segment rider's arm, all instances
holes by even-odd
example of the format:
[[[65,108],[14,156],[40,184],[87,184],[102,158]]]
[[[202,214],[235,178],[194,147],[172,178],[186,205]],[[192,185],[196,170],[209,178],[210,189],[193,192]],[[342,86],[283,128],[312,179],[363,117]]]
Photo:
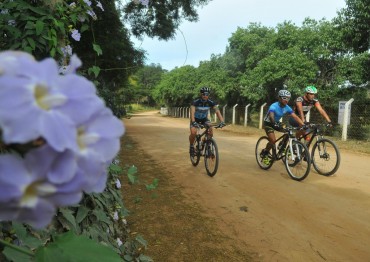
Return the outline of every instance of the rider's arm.
[[[270,122],[270,123],[274,124],[275,122],[275,116],[273,111],[270,111],[268,114],[268,115]]]
[[[325,119],[329,124],[331,121],[331,120],[324,109],[322,107],[320,103],[320,102],[317,101],[315,105],[315,106],[320,113]]]
[[[304,123],[301,118],[299,118],[294,112],[291,114],[291,118],[292,117],[296,120],[300,127],[304,125]]]
[[[190,107],[190,114],[191,122],[194,122],[195,120],[195,107],[196,106],[192,105]]]
[[[214,108],[212,109],[214,109],[217,116],[220,121],[220,122],[224,122],[223,116],[222,116],[218,107],[219,106],[214,106]]]
[[[298,116],[303,122],[305,121],[305,117],[303,111],[302,102],[298,101],[296,101],[296,105],[295,103],[298,112]]]

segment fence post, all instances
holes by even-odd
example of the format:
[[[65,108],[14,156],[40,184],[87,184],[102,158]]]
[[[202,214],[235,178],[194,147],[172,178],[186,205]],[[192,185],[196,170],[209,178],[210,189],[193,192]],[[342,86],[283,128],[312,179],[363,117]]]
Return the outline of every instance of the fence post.
[[[262,129],[263,123],[263,110],[264,106],[268,103],[264,103],[260,108],[260,118],[259,125],[259,129]]]
[[[227,103],[223,108],[223,114],[222,114],[225,124],[226,122],[226,116],[225,112],[227,105]]]
[[[236,116],[235,109],[238,105],[239,104],[235,104],[233,107],[232,120],[232,124],[235,125],[235,116],[236,118],[235,114]]]
[[[344,113],[343,118],[343,124],[342,137],[342,141],[346,141],[347,139],[348,122],[349,111],[349,107],[350,105],[354,100],[352,97],[350,100],[345,103]]]
[[[245,108],[244,124],[245,128],[247,125],[248,111],[248,107],[252,104],[248,104]]]

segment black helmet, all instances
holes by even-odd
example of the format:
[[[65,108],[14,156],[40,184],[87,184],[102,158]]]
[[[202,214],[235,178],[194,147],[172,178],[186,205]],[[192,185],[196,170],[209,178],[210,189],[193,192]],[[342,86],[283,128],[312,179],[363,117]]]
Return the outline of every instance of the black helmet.
[[[200,93],[205,94],[203,93],[208,93],[209,95],[210,91],[210,88],[208,87],[203,87],[200,89]]]

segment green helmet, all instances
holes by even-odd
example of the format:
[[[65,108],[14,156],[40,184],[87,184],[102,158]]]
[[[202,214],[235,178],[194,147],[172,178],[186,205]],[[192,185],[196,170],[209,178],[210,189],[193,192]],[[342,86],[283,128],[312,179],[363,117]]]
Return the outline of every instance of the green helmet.
[[[305,93],[317,94],[317,90],[315,86],[307,86],[304,91],[305,91]]]

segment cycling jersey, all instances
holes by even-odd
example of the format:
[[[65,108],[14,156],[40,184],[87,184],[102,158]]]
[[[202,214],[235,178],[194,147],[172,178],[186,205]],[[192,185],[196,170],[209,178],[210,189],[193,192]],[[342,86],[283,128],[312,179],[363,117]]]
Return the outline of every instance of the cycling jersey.
[[[207,100],[202,100],[201,98],[197,98],[199,99],[194,100],[191,105],[195,107],[195,112],[194,116],[195,118],[200,120],[205,119],[207,118],[209,109],[216,109],[218,105],[217,103],[209,99]]]
[[[298,97],[295,101],[295,105],[297,101],[302,103],[303,114],[305,115],[309,112],[311,108],[315,106],[318,101],[319,100],[315,98],[311,101],[305,100],[303,96],[300,97]],[[297,115],[300,115],[296,106],[294,106],[294,110]]]
[[[264,121],[270,123],[271,123],[269,116],[269,113],[272,112],[274,113],[274,119],[276,123],[280,121],[284,114],[289,114],[289,115],[293,113],[293,109],[288,105],[287,105],[283,107],[280,106],[279,102],[274,102],[276,103],[271,104],[267,113],[265,116]]]

